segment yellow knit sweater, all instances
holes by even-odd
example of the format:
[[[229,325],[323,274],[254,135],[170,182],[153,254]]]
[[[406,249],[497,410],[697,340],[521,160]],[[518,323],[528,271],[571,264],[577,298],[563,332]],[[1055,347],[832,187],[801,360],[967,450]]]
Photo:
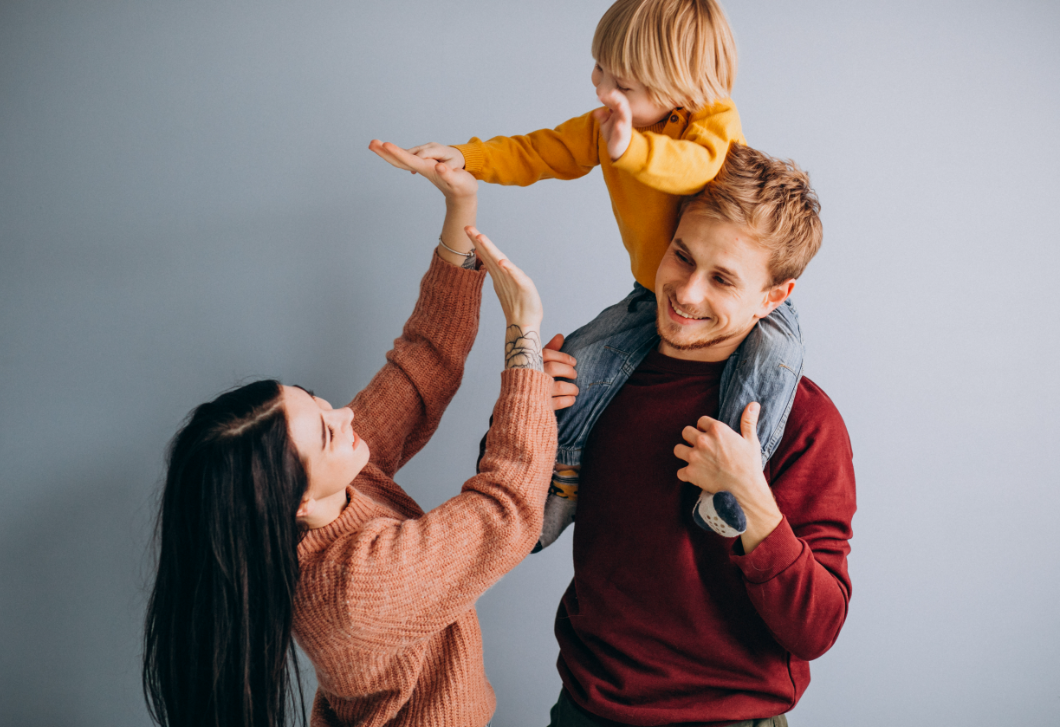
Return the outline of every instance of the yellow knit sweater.
[[[718,173],[732,142],[745,143],[737,110],[732,100],[722,100],[694,113],[678,107],[665,119],[650,127],[634,130],[629,147],[617,161],[612,162],[598,124],[591,112],[570,120],[553,129],[539,130],[523,136],[495,137],[484,142],[477,138],[457,147],[465,157],[465,168],[480,180],[492,183],[525,186],[547,178],[568,179],[582,177],[599,164],[609,191],[620,234],[631,259],[631,269],[636,280],[649,289],[654,289],[655,273],[676,228],[679,197],[697,192]]]
[[[299,546],[301,573],[295,606],[294,635],[314,665],[319,684],[312,715],[313,726],[485,727],[495,708],[495,696],[484,672],[481,639],[474,604],[479,596],[530,552],[538,538],[556,443],[556,427],[550,399],[551,377],[530,369],[505,370],[480,473],[464,483],[461,493],[427,514],[392,480],[393,474],[426,444],[460,384],[464,363],[476,334],[483,274],[449,265],[436,256],[422,282],[419,302],[381,370],[352,403],[358,433],[370,447],[370,462],[347,490],[349,503],[337,520],[322,528],[309,531]],[[439,472],[439,487],[451,486],[453,477]]]

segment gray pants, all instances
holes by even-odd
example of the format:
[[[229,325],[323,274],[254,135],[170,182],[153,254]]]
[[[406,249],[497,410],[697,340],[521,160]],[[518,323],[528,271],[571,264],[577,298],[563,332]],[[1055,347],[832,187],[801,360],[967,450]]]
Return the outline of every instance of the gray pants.
[[[575,704],[564,689],[560,694],[558,701],[552,708],[550,713],[551,719],[549,727],[621,727],[619,723],[590,715],[583,709]],[[729,727],[789,727],[785,715],[780,715],[770,718],[748,720],[732,723]]]

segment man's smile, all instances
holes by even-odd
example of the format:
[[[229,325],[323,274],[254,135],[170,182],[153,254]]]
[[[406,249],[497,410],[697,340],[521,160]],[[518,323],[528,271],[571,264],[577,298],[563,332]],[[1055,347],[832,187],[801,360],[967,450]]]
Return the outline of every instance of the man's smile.
[[[676,322],[685,325],[693,321],[709,320],[709,316],[697,316],[690,312],[684,310],[675,303],[672,298],[668,298],[671,316]]]

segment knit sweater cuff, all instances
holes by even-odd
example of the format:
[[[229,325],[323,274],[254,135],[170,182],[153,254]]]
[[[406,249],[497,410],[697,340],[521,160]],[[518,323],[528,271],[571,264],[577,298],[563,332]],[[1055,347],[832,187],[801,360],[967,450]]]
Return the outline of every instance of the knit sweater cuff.
[[[543,448],[549,452],[541,461],[548,465],[541,472],[546,481],[542,483],[527,482],[529,486],[542,485],[541,496],[542,504],[547,486],[547,479],[555,459],[556,439],[556,420],[551,407],[552,378],[540,370],[516,368],[503,370],[501,374],[501,389],[492,417],[493,424],[488,434],[486,448],[488,453],[493,452],[495,447],[501,447],[497,451],[502,457],[513,451],[538,453]],[[523,465],[532,463],[520,457]]]
[[[730,557],[731,561],[740,568],[748,582],[755,584],[762,584],[776,577],[796,562],[806,547],[805,543],[796,537],[786,517],[749,555],[742,555],[742,548],[735,548]],[[736,543],[741,542],[737,538]]]
[[[460,347],[469,350],[474,341],[481,300],[481,292],[486,273],[484,269],[470,270],[451,264],[432,251],[430,267],[421,282],[421,291],[415,308],[406,325],[423,327],[428,320],[430,326],[438,328],[439,334],[431,337],[439,341],[451,341],[464,339],[465,345]]]
[[[464,169],[476,177],[481,173],[485,165],[485,151],[483,142],[477,138],[473,138],[467,143],[453,146],[463,154],[465,163]]]
[[[501,390],[494,416],[509,412],[516,421],[524,421],[523,418],[541,405],[533,403],[535,399],[547,399],[551,397],[552,378],[543,372],[535,369],[521,368],[504,369],[501,374]]]

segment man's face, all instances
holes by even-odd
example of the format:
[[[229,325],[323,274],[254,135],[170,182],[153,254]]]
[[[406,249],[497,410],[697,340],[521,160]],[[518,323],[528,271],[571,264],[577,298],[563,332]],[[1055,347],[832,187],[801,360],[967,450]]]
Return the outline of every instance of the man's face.
[[[795,285],[794,279],[772,286],[768,266],[770,252],[755,242],[746,228],[713,219],[692,210],[682,216],[674,237],[657,271],[655,286],[658,309],[657,325],[661,339],[660,352],[674,358],[707,361],[723,361],[732,354],[760,318],[765,317],[789,296]]]

